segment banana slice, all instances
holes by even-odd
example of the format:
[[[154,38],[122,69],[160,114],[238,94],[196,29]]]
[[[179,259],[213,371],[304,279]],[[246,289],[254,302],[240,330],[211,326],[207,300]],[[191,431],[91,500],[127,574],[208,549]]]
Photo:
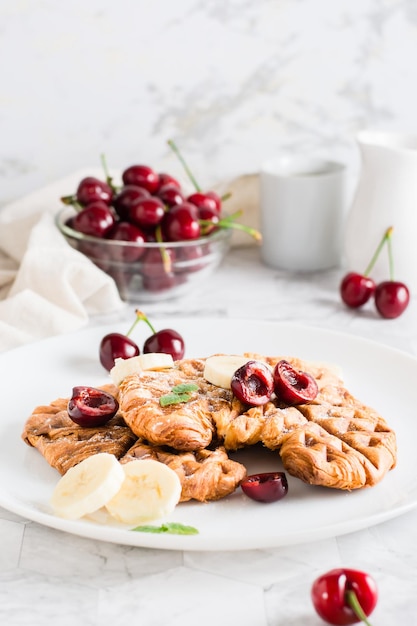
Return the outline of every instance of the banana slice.
[[[54,490],[50,502],[55,514],[66,519],[78,519],[97,510],[108,502],[120,489],[124,480],[124,474],[123,467],[114,455],[107,453],[98,453],[87,458],[71,468],[60,479]]]
[[[156,370],[165,369],[173,367],[174,363],[172,356],[170,354],[162,353],[148,353],[125,359],[117,358],[113,367],[110,371],[110,375],[115,385],[118,386],[122,380],[128,376],[138,373],[144,370]]]
[[[125,473],[125,479],[120,489],[114,497],[105,505],[112,517],[119,521],[130,525],[134,525],[159,519],[171,513],[179,501],[181,494],[181,485],[179,477],[172,469],[160,462],[149,459],[130,461],[122,466]]]
[[[241,355],[213,355],[206,359],[204,370],[204,378],[212,384],[225,389],[230,389],[232,376],[237,369],[252,359],[250,359]]]

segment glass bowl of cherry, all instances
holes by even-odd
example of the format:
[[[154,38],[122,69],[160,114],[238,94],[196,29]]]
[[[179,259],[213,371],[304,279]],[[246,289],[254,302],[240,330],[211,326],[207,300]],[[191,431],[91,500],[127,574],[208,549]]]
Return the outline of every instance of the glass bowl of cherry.
[[[133,165],[122,171],[120,184],[116,185],[105,167],[102,179],[90,176],[81,180],[73,195],[61,197],[63,206],[56,216],[56,225],[69,244],[83,254],[114,279],[122,299],[128,302],[156,302],[179,297],[204,285],[204,279],[218,267],[229,249],[232,228],[238,226],[234,217],[223,214],[222,199],[212,191],[202,192],[197,184],[194,192],[186,194],[178,181],[167,173],[160,173],[145,165]]]

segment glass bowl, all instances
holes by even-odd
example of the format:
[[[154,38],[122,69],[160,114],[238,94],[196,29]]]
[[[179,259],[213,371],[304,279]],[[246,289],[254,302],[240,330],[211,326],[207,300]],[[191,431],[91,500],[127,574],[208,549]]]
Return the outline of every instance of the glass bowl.
[[[124,301],[133,303],[146,302],[157,302],[181,296],[203,287],[205,279],[219,266],[230,246],[231,229],[220,229],[208,236],[193,240],[177,242],[149,242],[142,244],[113,240],[85,235],[71,228],[67,223],[76,211],[70,206],[65,206],[57,213],[55,221],[59,230],[71,246],[85,255],[96,265],[114,279],[121,297]]]

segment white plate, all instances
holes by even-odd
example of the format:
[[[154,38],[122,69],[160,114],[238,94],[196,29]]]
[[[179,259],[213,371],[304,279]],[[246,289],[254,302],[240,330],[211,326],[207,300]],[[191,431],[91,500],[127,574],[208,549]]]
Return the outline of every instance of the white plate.
[[[183,335],[187,346],[186,356],[205,356],[217,352],[241,353],[248,350],[265,354],[288,355],[334,363],[342,367],[347,385],[352,393],[381,413],[396,431],[398,439],[398,465],[375,487],[349,493],[306,485],[289,476],[289,492],[283,500],[270,504],[261,504],[248,499],[240,490],[215,504],[187,503],[179,505],[169,520],[197,527],[199,535],[187,536],[133,532],[125,528],[84,521],[66,521],[51,514],[48,501],[59,476],[35,449],[28,447],[21,439],[23,424],[35,406],[48,403],[59,396],[67,397],[75,385],[96,385],[109,381],[98,360],[98,345],[105,333],[112,331],[126,332],[127,328],[103,326],[29,345],[0,355],[2,382],[0,441],[0,506],[38,523],[78,535],[121,544],[166,549],[195,550],[240,550],[295,544],[343,534],[376,524],[404,513],[417,506],[417,456],[414,449],[417,436],[417,420],[415,416],[415,389],[417,377],[417,360],[401,352],[352,336],[284,323],[262,322],[243,320],[176,319],[158,320],[157,328],[173,327]],[[277,453],[249,450],[236,456],[246,461],[249,472],[283,469]],[[134,337],[140,343],[148,334],[145,325],[136,329]]]

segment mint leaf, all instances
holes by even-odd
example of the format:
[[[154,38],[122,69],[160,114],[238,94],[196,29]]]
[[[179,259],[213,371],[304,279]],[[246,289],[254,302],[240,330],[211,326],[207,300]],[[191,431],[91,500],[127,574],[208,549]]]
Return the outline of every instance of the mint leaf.
[[[181,394],[174,393],[170,393],[160,397],[159,402],[162,407],[174,404],[180,403],[184,403],[190,401],[191,395],[187,393]]]
[[[170,393],[164,395],[160,397],[159,402],[162,407],[168,406],[173,404],[182,403],[188,402],[191,398],[191,392],[198,390],[198,385],[191,383],[183,383],[173,387]]]
[[[200,533],[195,527],[183,525],[184,524],[172,522],[174,523],[165,523],[159,526],[151,525],[145,525],[136,527],[130,530],[137,532],[145,532],[157,534],[161,534],[164,533],[169,534],[190,535],[194,535]]]
[[[173,387],[171,391],[175,393],[180,393],[178,394],[193,392],[193,391],[197,391],[199,387],[195,384],[193,383],[183,383]]]

